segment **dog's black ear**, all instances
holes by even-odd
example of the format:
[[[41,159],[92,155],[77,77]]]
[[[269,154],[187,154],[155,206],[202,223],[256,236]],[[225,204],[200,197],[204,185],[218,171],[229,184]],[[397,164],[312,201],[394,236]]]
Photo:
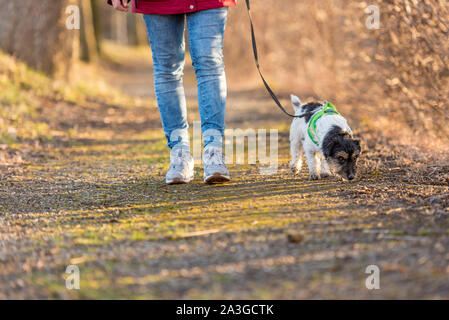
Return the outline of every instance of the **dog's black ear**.
[[[358,148],[360,152],[361,149],[360,140],[354,140],[354,142]]]
[[[334,136],[334,137],[327,139],[324,140],[322,145],[323,153],[326,158],[332,156],[334,153],[335,148],[340,144],[340,139],[338,136]]]
[[[344,139],[345,135],[343,134],[337,134],[339,135],[335,135],[332,140],[335,145],[341,144]]]

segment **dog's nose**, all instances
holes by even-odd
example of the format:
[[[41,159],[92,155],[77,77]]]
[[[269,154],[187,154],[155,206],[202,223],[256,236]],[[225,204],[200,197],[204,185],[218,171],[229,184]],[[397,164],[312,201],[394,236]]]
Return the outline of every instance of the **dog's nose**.
[[[348,180],[351,180],[349,181],[354,180],[355,177],[353,175],[349,175],[351,176],[348,176]]]

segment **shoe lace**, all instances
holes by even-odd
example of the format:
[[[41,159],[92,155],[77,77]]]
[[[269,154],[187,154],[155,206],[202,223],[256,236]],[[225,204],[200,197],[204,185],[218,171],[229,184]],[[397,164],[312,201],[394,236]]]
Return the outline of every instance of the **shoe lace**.
[[[211,150],[207,153],[206,154],[206,160],[207,164],[212,165],[223,165],[223,156],[222,152],[217,149],[215,150]]]
[[[187,163],[188,161],[189,152],[181,149],[180,150],[174,151],[171,152],[175,152],[171,157],[171,164],[174,168],[175,167],[178,165],[182,165],[183,163]]]

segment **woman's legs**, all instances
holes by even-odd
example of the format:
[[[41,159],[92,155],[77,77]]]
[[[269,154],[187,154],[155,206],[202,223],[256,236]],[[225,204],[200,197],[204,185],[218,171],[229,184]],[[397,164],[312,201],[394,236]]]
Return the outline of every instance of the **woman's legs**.
[[[193,65],[196,74],[198,86],[198,96],[199,110],[201,118],[204,143],[205,148],[203,155],[204,179],[205,183],[219,183],[231,180],[225,164],[223,153],[223,136],[225,128],[225,110],[227,90],[223,59],[223,39],[228,10],[227,8],[221,8],[195,12],[197,13],[187,14],[187,23],[189,35],[189,47]]]
[[[182,80],[184,68],[185,52],[185,42],[184,38],[185,22],[185,14],[179,14],[177,15],[144,15],[153,56],[154,74],[154,79],[156,98],[162,121],[163,129],[168,141],[168,146],[173,149],[175,145],[184,149],[190,149],[186,111],[186,102]]]
[[[226,103],[227,89],[223,58],[223,40],[228,10],[228,8],[219,8],[187,14],[187,22],[189,37],[189,48],[198,83],[198,100],[205,145],[206,146],[213,142],[217,147],[221,147],[223,134],[225,129],[225,107]]]
[[[203,163],[206,183],[216,183],[230,180],[229,173],[226,167],[222,151],[223,135],[225,127],[225,110],[227,90],[223,59],[223,38],[228,9],[221,8],[201,11],[185,15],[145,15],[144,19],[147,25],[148,33],[153,54],[156,96],[165,134],[168,140],[168,146],[172,149],[170,169],[167,173],[166,180],[168,184],[190,182],[193,178],[193,160],[190,154],[190,147],[186,114],[186,103],[182,81],[185,51],[184,26],[186,15],[189,34],[189,46],[198,84],[198,100],[205,146],[205,151],[203,155]]]
[[[166,176],[166,184],[173,184],[187,183],[193,180],[194,172],[194,162],[190,152],[190,144],[188,130],[186,103],[182,79],[183,75],[185,55],[185,42],[184,38],[185,22],[185,14],[178,15],[144,15],[144,19],[146,23],[152,51],[153,55],[154,77],[155,89],[157,102],[161,117],[164,131],[168,141],[168,145],[171,149],[170,158],[170,166]]]

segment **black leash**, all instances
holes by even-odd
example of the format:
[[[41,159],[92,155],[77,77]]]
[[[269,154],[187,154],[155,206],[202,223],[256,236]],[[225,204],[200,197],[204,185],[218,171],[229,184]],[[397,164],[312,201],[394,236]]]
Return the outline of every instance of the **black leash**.
[[[301,118],[305,117],[310,114],[312,113],[310,112],[300,115],[295,115],[291,114],[288,112],[286,110],[282,105],[276,95],[270,87],[264,77],[260,69],[257,46],[256,41],[255,33],[254,29],[253,22],[250,10],[250,0],[246,0],[246,4],[249,18],[250,22],[251,30],[252,43],[255,61],[258,72],[263,82],[265,87],[271,96],[274,101],[281,110],[284,113],[290,117],[295,118]]]

